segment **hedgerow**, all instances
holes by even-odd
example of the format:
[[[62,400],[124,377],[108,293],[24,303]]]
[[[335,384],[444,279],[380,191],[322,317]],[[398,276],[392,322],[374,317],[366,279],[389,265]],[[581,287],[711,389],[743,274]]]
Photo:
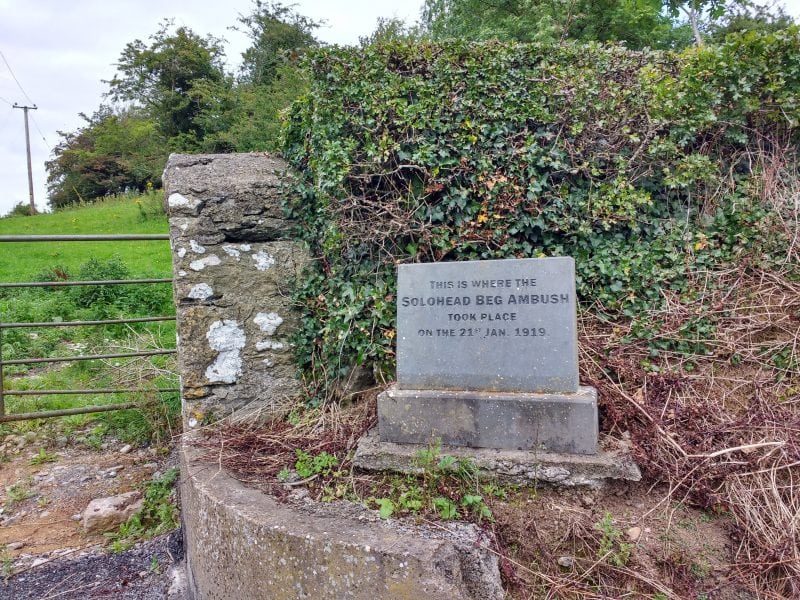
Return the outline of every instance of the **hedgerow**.
[[[394,42],[361,48],[324,48],[310,54],[311,88],[290,110],[283,153],[301,175],[297,192],[287,209],[318,260],[298,293],[308,312],[296,346],[313,395],[322,399],[331,382],[357,364],[371,363],[391,374],[394,362],[395,270],[397,263],[573,255],[580,306],[605,322],[628,322],[631,338],[648,341],[652,356],[664,351],[702,354],[717,323],[715,307],[702,304],[709,287],[724,279],[707,275],[733,268],[770,271],[791,263],[796,250],[787,229],[786,174],[796,168],[800,107],[800,33],[796,27],[767,35],[745,34],[729,37],[726,43],[677,53],[628,50],[620,46],[566,44],[555,46],[491,42]],[[658,335],[661,324],[651,316],[664,308],[666,299],[683,305],[698,303],[669,339]]]

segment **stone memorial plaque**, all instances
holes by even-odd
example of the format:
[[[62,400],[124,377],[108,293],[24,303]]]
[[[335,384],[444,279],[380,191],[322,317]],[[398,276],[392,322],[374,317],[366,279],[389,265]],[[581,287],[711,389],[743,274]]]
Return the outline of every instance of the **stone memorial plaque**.
[[[397,389],[402,390],[461,390],[534,393],[574,393],[578,392],[577,338],[574,260],[570,257],[517,259],[401,265],[398,270],[397,317]]]

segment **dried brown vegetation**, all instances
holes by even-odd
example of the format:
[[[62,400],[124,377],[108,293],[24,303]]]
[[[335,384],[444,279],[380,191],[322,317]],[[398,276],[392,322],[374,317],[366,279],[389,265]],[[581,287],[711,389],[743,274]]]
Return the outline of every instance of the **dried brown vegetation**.
[[[732,572],[741,583],[763,597],[800,597],[800,492],[797,487],[800,462],[800,285],[779,273],[750,272],[743,268],[713,275],[721,279],[696,306],[669,303],[663,314],[653,315],[653,320],[664,324],[660,335],[670,339],[685,321],[701,311],[713,316],[717,325],[709,339],[703,340],[707,353],[663,355],[656,365],[645,343],[622,343],[623,333],[584,315],[583,378],[599,388],[606,430],[628,431],[634,444],[636,459],[651,479],[669,482],[670,490],[663,500],[685,502],[707,509],[730,512],[734,518],[733,536],[738,542]]]
[[[204,456],[208,460],[218,462],[239,476],[242,481],[253,484],[280,497],[286,494],[277,477],[280,471],[294,463],[298,449],[315,456],[325,452],[343,460],[354,449],[360,437],[377,422],[374,392],[371,401],[366,399],[348,408],[342,408],[333,402],[321,409],[302,413],[298,416],[291,415],[285,419],[276,419],[266,425],[227,423],[208,430],[205,437],[197,438],[194,442],[210,451]]]

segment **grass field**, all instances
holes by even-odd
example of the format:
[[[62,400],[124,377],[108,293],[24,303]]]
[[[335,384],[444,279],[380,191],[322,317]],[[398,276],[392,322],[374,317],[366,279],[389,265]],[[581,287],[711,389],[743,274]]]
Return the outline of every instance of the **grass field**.
[[[0,282],[44,281],[57,279],[96,280],[171,277],[171,260],[168,241],[0,243]],[[91,287],[0,289],[0,322],[43,322],[106,319],[174,314],[170,284]],[[179,404],[178,395],[149,392],[139,394],[6,396],[6,412],[10,414],[137,400],[142,409],[0,425],[0,431],[47,427],[66,433],[91,426],[95,442],[107,433],[133,441],[162,436],[175,425]],[[174,322],[135,325],[5,329],[1,339],[3,360],[114,353],[174,347],[175,333]],[[4,390],[176,387],[173,357],[161,357],[13,365],[4,366]],[[167,233],[168,223],[162,208],[162,193],[154,192],[143,195],[111,198],[45,215],[0,218],[0,235],[55,235],[74,234]]]
[[[103,260],[117,254],[128,267],[132,275],[149,275],[168,277],[171,272],[169,245],[166,241],[152,242],[81,242],[9,243],[0,245],[0,282],[28,281],[43,270],[56,267],[65,267],[74,271],[90,257]],[[159,191],[139,196],[126,196],[101,200],[95,203],[29,217],[24,216],[0,218],[0,235],[40,235],[149,233],[168,233],[167,219],[161,208],[162,195]]]

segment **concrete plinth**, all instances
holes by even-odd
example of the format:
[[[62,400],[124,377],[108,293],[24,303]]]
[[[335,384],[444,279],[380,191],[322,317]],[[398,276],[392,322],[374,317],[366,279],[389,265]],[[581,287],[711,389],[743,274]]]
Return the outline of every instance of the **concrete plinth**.
[[[641,475],[640,470],[631,458],[629,444],[622,440],[604,437],[600,441],[598,454],[592,455],[561,454],[530,451],[442,446],[440,450],[441,454],[470,460],[476,467],[481,478],[507,484],[530,485],[538,483],[545,483],[563,487],[583,486],[590,487],[600,487],[608,480],[640,481]],[[379,438],[377,428],[373,428],[360,439],[353,462],[357,468],[368,471],[384,471],[417,474],[422,472],[419,457],[421,451],[429,449],[429,445],[382,442]]]
[[[551,394],[399,389],[393,387],[378,396],[379,433],[381,441],[405,444],[427,444],[434,440],[440,441],[443,445],[537,451],[574,454],[596,454],[598,438],[598,418],[595,388],[581,387],[576,394]]]

